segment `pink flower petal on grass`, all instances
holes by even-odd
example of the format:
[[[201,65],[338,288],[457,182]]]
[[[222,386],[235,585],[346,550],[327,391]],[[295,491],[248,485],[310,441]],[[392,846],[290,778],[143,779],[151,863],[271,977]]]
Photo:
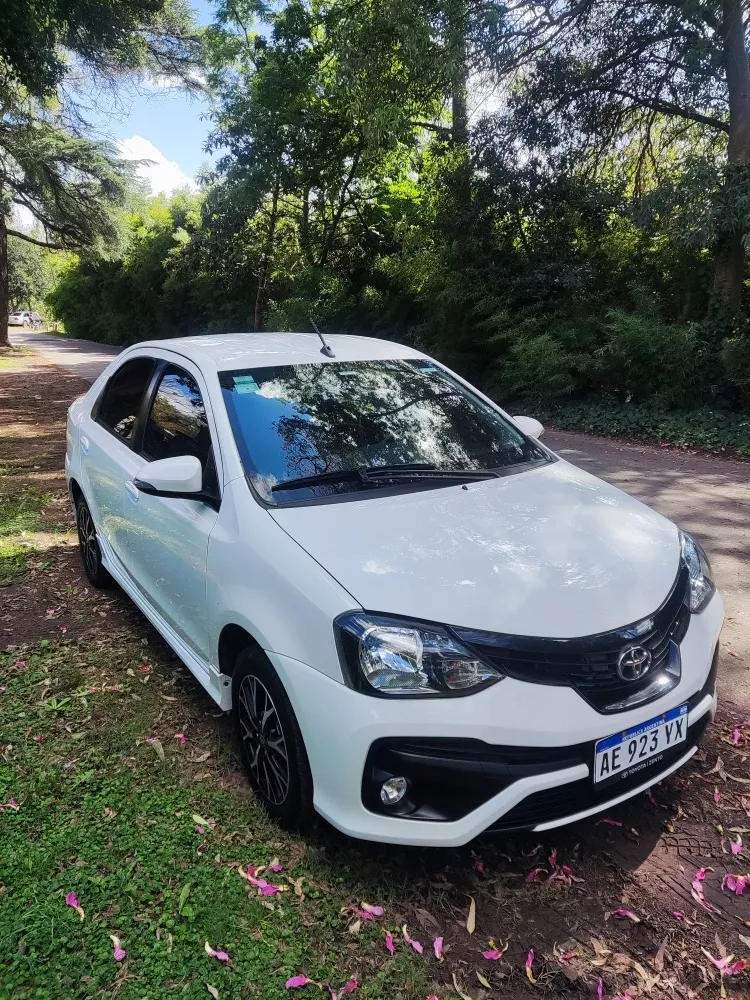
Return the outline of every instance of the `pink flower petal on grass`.
[[[685,921],[686,919],[685,914],[680,911],[673,911],[672,915],[676,920],[681,921]]]
[[[491,946],[488,950],[482,952],[482,955],[485,959],[495,961],[502,959],[508,946],[507,944],[503,947],[499,949],[493,940],[489,942]]]
[[[82,922],[85,918],[85,914],[84,911],[80,905],[75,892],[71,891],[66,896],[65,901],[67,905],[76,910],[77,914]]]
[[[340,996],[344,996],[353,993],[358,987],[358,980],[356,976],[349,979],[340,992]]]
[[[744,960],[738,960],[728,967],[726,971],[728,975],[734,975],[738,974],[746,969],[748,963]]]
[[[598,1000],[603,1000],[603,981],[600,977],[598,981],[597,992],[597,996]]]
[[[217,959],[218,961],[225,962],[229,962],[229,955],[225,951],[213,949],[207,940],[204,945],[205,950],[208,955]]]
[[[532,969],[534,960],[534,951],[532,948],[528,953],[525,964],[525,972],[527,977],[531,983],[536,983],[536,979],[533,975]]]
[[[419,955],[423,954],[423,946],[419,941],[410,937],[407,930],[407,925],[403,925],[402,932],[405,942],[409,944]]]
[[[277,862],[272,862],[269,866],[270,870],[275,873],[279,873],[283,870],[283,866]]]
[[[543,872],[546,869],[540,868],[535,868],[526,876],[525,881],[529,883],[540,881],[539,877],[539,873]]]
[[[306,975],[298,975],[290,978],[286,981],[285,988],[288,990],[303,987],[312,982]]]
[[[742,734],[740,730],[735,728],[732,734],[732,743],[736,745],[739,744],[742,738]]]
[[[721,794],[717,787],[715,787],[713,794],[713,798],[714,802],[718,804],[721,798]]]
[[[367,914],[373,916],[378,917],[382,916],[384,912],[384,908],[379,905],[375,905],[362,901],[361,906],[362,910]]]
[[[731,852],[734,856],[741,854],[743,850],[743,843],[741,835],[738,832],[737,836],[736,841],[730,842]]]
[[[179,742],[180,745],[184,745],[187,741],[187,737],[182,733],[177,733],[176,732],[175,737]]]
[[[393,956],[395,952],[394,938],[393,934],[389,931],[385,934],[385,946],[388,952]]]
[[[123,961],[127,953],[122,947],[120,939],[115,935],[109,935],[113,945],[113,956],[115,961],[119,962]]]
[[[435,956],[438,961],[443,961],[443,948],[444,938],[441,936],[439,936],[434,939],[433,944],[433,948]]]
[[[640,923],[641,919],[631,910],[623,908],[619,908],[610,912],[609,916],[619,919],[628,919],[635,923]]]

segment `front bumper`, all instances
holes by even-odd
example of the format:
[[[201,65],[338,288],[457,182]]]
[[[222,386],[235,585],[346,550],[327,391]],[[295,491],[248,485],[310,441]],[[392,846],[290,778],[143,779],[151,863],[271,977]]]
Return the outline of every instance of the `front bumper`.
[[[696,751],[698,741],[715,711],[715,654],[723,617],[723,602],[717,593],[703,613],[691,617],[689,628],[681,644],[682,676],[680,683],[660,700],[617,715],[600,715],[571,688],[534,684],[508,678],[484,691],[462,699],[408,700],[373,698],[359,693],[298,661],[271,652],[267,653],[286,687],[303,734],[313,776],[315,806],[319,813],[341,831],[362,839],[418,846],[461,846],[484,832],[505,832],[521,829],[544,830],[586,817],[639,793],[683,765]],[[368,784],[379,750],[409,746],[444,746],[448,743],[461,747],[458,756],[473,776],[465,782],[450,755],[443,753],[443,774],[432,787],[454,784],[459,788],[451,815],[451,794],[442,795],[449,811],[411,817],[383,814],[368,796]],[[615,732],[626,729],[688,701],[688,739],[650,770],[597,793],[590,776],[594,742]],[[454,771],[453,780],[446,778],[445,767]],[[488,761],[501,765],[500,769],[487,767]]]

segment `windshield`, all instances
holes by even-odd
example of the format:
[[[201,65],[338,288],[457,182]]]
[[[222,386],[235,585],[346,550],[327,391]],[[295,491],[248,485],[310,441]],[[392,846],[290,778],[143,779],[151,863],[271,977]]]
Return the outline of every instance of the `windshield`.
[[[265,367],[221,373],[219,377],[230,420],[247,476],[264,501],[275,504],[393,487],[390,481],[365,482],[354,475],[337,480],[332,474],[366,468],[414,466],[455,470],[505,469],[547,459],[547,453],[472,392],[432,361],[412,359],[322,363]],[[448,481],[418,480],[416,471],[403,479],[400,489],[449,485]],[[297,481],[328,474],[328,479],[306,485]],[[289,482],[290,489],[278,487]]]

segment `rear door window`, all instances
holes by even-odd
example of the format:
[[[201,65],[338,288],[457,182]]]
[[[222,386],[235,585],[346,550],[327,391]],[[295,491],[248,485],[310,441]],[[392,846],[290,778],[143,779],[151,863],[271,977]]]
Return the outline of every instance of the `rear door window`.
[[[137,418],[145,393],[153,373],[155,364],[153,359],[140,357],[127,362],[111,377],[102,395],[97,414],[97,420],[118,437],[129,443],[133,440]]]
[[[196,457],[200,461],[203,473],[203,490],[213,496],[218,496],[217,478],[210,432],[205,407],[199,387],[192,375],[177,366],[169,365],[165,369],[156,392],[145,428],[142,453],[150,461],[188,455]]]

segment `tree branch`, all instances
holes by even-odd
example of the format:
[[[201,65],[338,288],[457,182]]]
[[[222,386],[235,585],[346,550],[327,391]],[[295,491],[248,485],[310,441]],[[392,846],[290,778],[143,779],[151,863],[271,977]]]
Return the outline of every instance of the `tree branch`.
[[[25,233],[11,229],[6,229],[7,235],[16,237],[46,249],[55,250],[63,250],[67,249],[65,246],[57,244],[52,244],[38,240]]]

